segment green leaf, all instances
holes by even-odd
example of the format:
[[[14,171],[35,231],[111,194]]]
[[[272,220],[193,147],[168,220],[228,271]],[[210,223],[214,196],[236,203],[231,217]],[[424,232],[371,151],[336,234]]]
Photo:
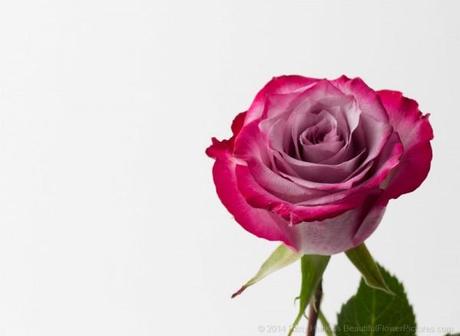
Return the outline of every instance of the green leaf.
[[[262,265],[256,275],[248,281],[237,291],[231,296],[233,298],[239,295],[247,288],[258,282],[270,274],[283,268],[291,264],[299,259],[301,255],[284,245],[280,245],[269,257]]]
[[[304,255],[301,259],[301,266],[302,280],[301,285],[299,310],[298,314],[289,331],[288,336],[292,335],[293,332],[303,316],[308,305],[314,294],[316,289],[322,278],[325,269],[330,259],[330,256],[310,255]]]
[[[342,307],[335,330],[336,336],[381,336],[385,335],[390,336],[412,336],[416,335],[416,323],[414,313],[412,308],[408,301],[403,285],[398,281],[396,277],[392,276],[384,269],[380,267],[381,274],[391,290],[394,294],[391,295],[384,292],[368,286],[361,280],[357,293],[345,304]]]
[[[364,243],[354,248],[346,251],[346,255],[355,266],[361,273],[367,285],[374,288],[379,289],[388,293],[393,294],[385,282],[384,278],[383,278],[378,266],[371,255]]]

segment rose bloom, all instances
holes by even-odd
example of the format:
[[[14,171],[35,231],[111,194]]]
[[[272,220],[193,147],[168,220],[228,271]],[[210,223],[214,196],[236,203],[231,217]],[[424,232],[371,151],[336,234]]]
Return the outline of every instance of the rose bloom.
[[[228,140],[219,141],[214,138],[206,153],[215,160],[213,171],[214,182],[220,200],[243,228],[261,238],[282,242],[301,253],[327,255],[343,252],[360,244],[372,234],[381,220],[389,200],[416,189],[427,176],[432,156],[430,141],[433,137],[433,132],[427,117],[420,112],[416,101],[405,97],[400,92],[387,90],[374,91],[359,78],[350,79],[344,76],[334,80],[317,79],[298,76],[281,76],[273,79],[258,93],[249,109],[236,117],[232,124],[233,136]]]

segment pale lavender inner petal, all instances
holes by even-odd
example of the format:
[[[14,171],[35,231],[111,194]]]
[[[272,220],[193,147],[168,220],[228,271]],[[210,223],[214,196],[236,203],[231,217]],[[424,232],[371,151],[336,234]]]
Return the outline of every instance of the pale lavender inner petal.
[[[280,173],[290,174],[295,173],[293,176],[301,178],[309,181],[329,183],[337,183],[343,181],[348,177],[351,176],[358,167],[364,155],[365,151],[364,148],[360,153],[353,158],[336,165],[328,165],[319,163],[315,163],[297,160],[282,152],[273,153],[276,165],[271,168]],[[282,162],[284,166],[286,163],[290,168],[290,170],[285,170],[282,165],[277,164]]]

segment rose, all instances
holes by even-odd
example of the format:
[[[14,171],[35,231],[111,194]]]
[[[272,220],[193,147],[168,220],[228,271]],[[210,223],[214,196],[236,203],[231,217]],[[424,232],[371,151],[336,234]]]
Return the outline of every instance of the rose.
[[[233,135],[229,140],[218,141],[213,137],[213,143],[207,150],[207,154],[214,159],[213,175],[218,195],[225,206],[241,226],[258,237],[280,241],[302,253],[329,255],[347,250],[360,244],[371,235],[378,225],[389,200],[416,189],[427,176],[432,156],[430,141],[434,136],[426,114],[422,115],[416,102],[395,91],[373,91],[360,78],[350,79],[344,76],[332,81],[295,76],[282,76],[273,79],[258,93],[249,109],[236,117],[232,125]]]

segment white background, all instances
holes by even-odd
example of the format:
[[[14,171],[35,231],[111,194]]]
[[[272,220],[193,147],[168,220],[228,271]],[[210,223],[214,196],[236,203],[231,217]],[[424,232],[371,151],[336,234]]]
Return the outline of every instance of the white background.
[[[5,1],[0,4],[0,335],[137,335],[269,335],[258,329],[273,326],[282,328],[291,322],[297,310],[293,301],[298,292],[299,272],[296,265],[274,275],[231,302],[229,295],[254,272],[276,244],[257,239],[240,228],[220,204],[211,179],[212,161],[203,155],[211,136],[228,137],[230,124],[235,114],[247,108],[256,92],[274,75],[289,74],[334,78],[342,74],[361,77],[373,88],[397,89],[418,100],[423,111],[430,112],[435,133],[433,166],[429,177],[419,190],[391,203],[382,224],[367,244],[377,259],[404,281],[420,327],[460,329],[459,202],[460,179],[459,134],[460,23],[458,1],[264,1],[173,1],[169,0],[37,1]],[[325,275],[325,312],[333,322],[340,306],[356,289],[359,275],[342,255],[334,257]]]

